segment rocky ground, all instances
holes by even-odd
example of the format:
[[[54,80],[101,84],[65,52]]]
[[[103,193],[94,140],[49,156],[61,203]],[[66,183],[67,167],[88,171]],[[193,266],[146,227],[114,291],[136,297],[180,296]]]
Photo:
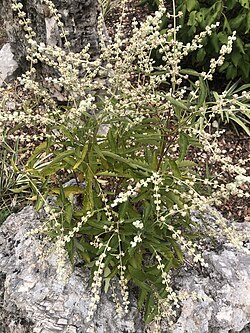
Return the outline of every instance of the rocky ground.
[[[161,322],[161,329],[156,330],[153,323],[145,327],[142,318],[142,314],[137,309],[134,292],[134,288],[130,290],[130,304],[128,314],[119,318],[115,311],[115,303],[110,293],[103,293],[94,318],[91,322],[87,322],[86,318],[90,304],[89,272],[81,269],[79,264],[66,281],[58,279],[57,270],[57,264],[60,258],[51,243],[39,236],[29,237],[26,233],[41,225],[42,220],[32,207],[26,207],[20,212],[9,217],[0,229],[0,333],[107,333],[207,333],[250,333],[250,301],[249,297],[250,285],[250,256],[227,246],[221,244],[220,251],[208,250],[203,253],[209,267],[202,270],[197,266],[188,265],[176,272],[173,277],[175,291],[180,291],[188,296],[182,303],[182,307],[178,311],[178,319],[171,329],[166,321]],[[238,230],[245,233],[250,231],[250,224],[238,224]],[[70,263],[66,260],[64,266],[65,270],[71,271]],[[211,219],[207,215],[207,224],[212,223]]]

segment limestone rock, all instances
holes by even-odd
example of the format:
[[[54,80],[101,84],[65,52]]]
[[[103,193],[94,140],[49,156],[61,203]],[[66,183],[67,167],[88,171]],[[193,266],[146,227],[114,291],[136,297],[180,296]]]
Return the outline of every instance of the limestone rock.
[[[0,228],[0,333],[51,333],[55,332],[76,333],[138,333],[155,333],[151,325],[145,328],[140,315],[137,310],[135,299],[131,295],[131,305],[129,314],[119,320],[116,315],[114,303],[110,294],[103,294],[94,319],[90,324],[85,321],[90,302],[89,273],[77,267],[67,282],[60,281],[57,277],[56,269],[59,258],[55,252],[49,253],[41,263],[39,259],[44,252],[42,245],[42,237],[38,236],[32,239],[27,236],[27,232],[41,224],[41,220],[34,211],[32,207],[27,207],[19,213],[11,215]],[[197,300],[190,298],[184,301],[178,319],[171,330],[163,322],[161,332],[168,333],[250,333],[250,256],[232,249],[228,246],[224,246],[219,252],[208,250],[205,256],[210,268],[201,271],[194,268],[180,270],[174,279],[174,285],[183,290],[194,291],[198,294],[203,296],[204,300]],[[70,270],[70,263],[65,263],[65,269]],[[242,227],[250,229],[250,224]]]
[[[181,314],[171,333],[234,333],[238,332],[245,333],[250,333],[250,255],[236,251],[228,246],[224,246],[223,250],[219,254],[211,251],[204,254],[205,259],[208,264],[208,269],[202,274],[194,269],[188,272],[181,271],[179,276],[174,283],[179,283],[181,289],[195,292],[199,295],[204,296],[204,300],[200,301],[189,299],[183,303]],[[239,231],[245,230],[245,233],[250,231],[250,223],[238,224]]]
[[[3,45],[0,51],[0,86],[2,86],[4,82],[8,82],[11,78],[12,79],[15,73],[18,68],[18,64],[17,63],[14,59],[14,55],[11,49],[11,47],[10,43],[7,43]]]
[[[71,43],[71,47],[70,51],[75,52],[80,52],[89,42],[92,52],[96,53],[98,48],[97,23],[97,0],[54,0],[53,2],[60,15],[65,28],[69,34],[67,38]],[[63,47],[64,40],[60,35],[60,30],[56,21],[51,14],[50,10],[46,2],[39,0],[28,0],[22,2],[24,6],[22,10],[27,14],[27,18],[31,20],[31,25],[36,34],[36,41],[39,43],[44,43],[48,45],[55,45]],[[26,49],[29,45],[25,37],[25,33],[18,22],[19,20],[17,16],[11,8],[12,0],[0,0],[0,15],[4,22],[5,29],[8,35],[8,39],[11,45],[17,62],[23,70],[27,70],[26,53]],[[41,64],[38,64],[37,69],[44,74],[48,74],[49,68],[41,68]]]
[[[4,298],[0,307],[0,333],[50,333],[54,332],[77,333],[128,332],[143,332],[143,325],[133,301],[130,312],[125,318],[118,318],[115,311],[115,306],[109,294],[103,296],[95,319],[90,323],[85,322],[90,302],[89,277],[88,271],[83,272],[80,268],[76,269],[67,282],[58,280],[56,270],[58,257],[55,253],[51,253],[41,262],[39,258],[43,252],[39,237],[31,239],[26,233],[39,226],[40,222],[32,207],[27,207],[18,214],[10,216],[2,226],[0,230],[0,267],[2,288],[1,288]]]

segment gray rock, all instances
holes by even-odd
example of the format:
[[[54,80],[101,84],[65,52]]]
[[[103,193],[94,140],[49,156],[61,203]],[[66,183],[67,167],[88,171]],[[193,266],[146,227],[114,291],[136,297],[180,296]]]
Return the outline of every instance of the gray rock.
[[[44,250],[40,237],[27,237],[27,232],[42,225],[32,207],[27,207],[17,214],[13,214],[5,221],[0,230],[0,283],[3,299],[0,308],[0,333],[23,333],[30,332],[49,333],[56,332],[77,333],[94,332],[98,333],[107,332],[125,332],[129,333],[136,332],[143,332],[143,325],[133,300],[129,315],[121,319],[117,317],[114,304],[109,294],[103,296],[95,319],[90,323],[85,322],[90,302],[89,273],[77,267],[66,283],[58,278],[56,269],[59,258],[54,252],[47,255],[43,260],[39,259],[43,254]],[[70,270],[70,264],[65,262],[66,269]]]
[[[7,82],[14,77],[15,73],[18,68],[18,64],[17,63],[14,59],[14,55],[11,49],[11,47],[10,43],[7,43],[3,45],[0,51],[0,86],[4,85],[2,84],[6,82]]]
[[[226,245],[219,254],[209,250],[204,255],[209,268],[201,273],[193,269],[189,272],[184,270],[180,271],[179,276],[175,279],[175,284],[179,284],[180,289],[191,292],[193,291],[202,296],[205,300],[194,300],[190,298],[183,302],[181,314],[170,333],[234,333],[238,332],[250,333],[249,327],[250,319],[250,255],[245,253],[239,252]],[[250,230],[250,224],[238,224],[237,229],[242,232],[244,229],[246,235]]]
[[[70,51],[75,52],[79,52],[89,43],[91,47],[91,52],[96,53],[98,49],[97,18],[97,0],[54,0],[53,2],[58,11],[62,15],[61,19],[64,24],[65,29],[70,33],[67,38],[71,43]],[[42,0],[28,0],[23,2],[23,11],[27,14],[27,18],[31,20],[31,25],[36,34],[36,41],[48,45],[55,45],[61,47],[64,45],[64,39],[60,37],[60,30],[57,23],[51,14],[49,7]],[[11,8],[12,0],[0,0],[0,16],[3,20],[6,31],[15,56],[15,59],[24,72],[27,68],[26,53],[27,46],[31,46],[27,42],[24,31],[18,22],[20,20]],[[49,68],[39,63],[36,69],[41,73],[46,75],[50,73]]]
[[[66,283],[57,278],[56,266],[59,258],[54,251],[45,256],[42,263],[39,259],[49,245],[42,247],[42,237],[38,236],[31,238],[27,236],[27,232],[41,225],[41,220],[30,206],[17,214],[13,214],[5,221],[0,230],[0,295],[2,299],[0,303],[0,333],[50,333],[54,332],[81,333],[147,332],[151,333],[155,332],[151,325],[145,328],[140,315],[137,310],[134,299],[132,298],[130,311],[126,317],[119,319],[116,314],[114,304],[109,294],[103,294],[95,318],[90,324],[85,321],[90,302],[89,277],[88,272],[77,267]],[[250,333],[250,256],[234,250],[228,246],[223,248],[219,254],[210,250],[204,253],[210,268],[201,270],[183,268],[177,273],[173,283],[180,290],[194,291],[205,299],[199,300],[190,298],[184,301],[178,319],[171,330],[163,322],[161,332],[166,333]],[[66,261],[65,268],[70,271],[70,265]]]

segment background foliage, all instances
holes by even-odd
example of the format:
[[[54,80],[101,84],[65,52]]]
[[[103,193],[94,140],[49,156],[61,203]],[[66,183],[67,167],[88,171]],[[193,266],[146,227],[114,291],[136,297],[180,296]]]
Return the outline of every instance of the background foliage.
[[[226,60],[219,70],[224,74],[227,80],[231,80],[237,78],[242,78],[245,82],[249,82],[250,58],[250,40],[249,36],[250,24],[250,4],[249,0],[229,0],[225,1],[221,0],[211,0],[207,1],[197,0],[176,0],[176,12],[181,11],[184,15],[176,21],[182,26],[178,33],[178,40],[187,43],[197,34],[213,23],[220,22],[219,28],[203,40],[204,47],[193,53],[187,60],[187,65],[191,63],[194,69],[201,68],[207,69],[210,59],[217,56],[222,45],[226,42],[228,37],[234,30],[237,31],[237,38],[232,53],[227,56]],[[147,4],[151,10],[156,10],[159,4],[158,0],[144,0],[140,4]],[[162,26],[162,33],[165,33],[171,20],[165,17],[165,21]],[[171,5],[168,10],[172,11]]]

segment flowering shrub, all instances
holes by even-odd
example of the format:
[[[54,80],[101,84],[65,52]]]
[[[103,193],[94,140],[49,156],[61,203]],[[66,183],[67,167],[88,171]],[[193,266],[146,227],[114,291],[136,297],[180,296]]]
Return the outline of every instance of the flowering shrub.
[[[83,259],[92,274],[91,290],[92,294],[88,320],[93,316],[100,298],[101,287],[112,288],[118,314],[127,313],[129,308],[129,282],[138,287],[138,308],[144,310],[146,323],[166,317],[172,322],[179,302],[186,296],[175,291],[171,285],[171,271],[180,267],[187,260],[206,268],[198,238],[203,236],[203,228],[192,221],[191,212],[197,210],[215,215],[214,223],[206,226],[207,234],[215,237],[224,237],[237,247],[242,247],[242,242],[235,233],[212,207],[219,205],[232,194],[248,197],[250,195],[239,188],[242,184],[249,181],[244,168],[245,161],[241,161],[236,165],[218,148],[217,140],[224,131],[217,129],[210,132],[212,118],[223,108],[224,104],[206,104],[206,82],[212,80],[216,68],[222,65],[226,54],[231,53],[235,32],[231,35],[221,49],[217,60],[211,59],[209,71],[200,73],[179,67],[181,60],[190,53],[202,47],[202,39],[211,33],[216,25],[209,26],[186,45],[176,39],[177,29],[174,16],[174,26],[163,36],[159,31],[165,8],[161,3],[158,11],[141,23],[133,21],[131,37],[123,36],[122,23],[118,24],[114,40],[110,43],[102,32],[104,19],[99,16],[100,53],[97,58],[90,57],[87,47],[77,54],[61,48],[37,43],[20,2],[13,1],[13,6],[27,32],[27,38],[31,47],[27,50],[32,66],[20,79],[25,89],[33,91],[39,98],[43,107],[38,113],[21,112],[10,120],[1,110],[0,121],[6,124],[10,122],[30,123],[47,137],[34,151],[24,167],[18,171],[27,177],[36,196],[36,205],[38,209],[43,206],[49,217],[42,229],[33,231],[46,233],[54,239],[57,252],[61,258],[58,264],[59,273],[64,275],[63,264],[66,248],[72,261],[77,256]],[[217,163],[219,172],[207,180],[203,169],[198,169],[189,152],[191,147],[209,155],[208,164]],[[46,78],[42,85],[36,78],[36,62],[42,62],[55,69],[53,76]],[[53,94],[55,85],[63,88],[66,104],[62,107],[56,103]],[[157,49],[162,53],[163,64],[157,67],[150,54]],[[66,38],[60,18],[54,6],[50,4],[54,14]],[[229,172],[235,180],[225,184],[224,174]],[[244,91],[241,95],[249,100],[249,93]]]

